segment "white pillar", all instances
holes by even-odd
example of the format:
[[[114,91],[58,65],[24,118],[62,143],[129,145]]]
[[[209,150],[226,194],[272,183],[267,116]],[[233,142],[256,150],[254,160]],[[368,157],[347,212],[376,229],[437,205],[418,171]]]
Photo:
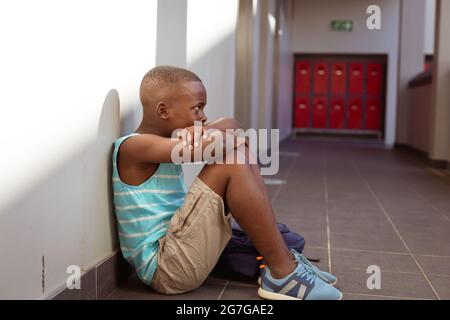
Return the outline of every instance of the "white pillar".
[[[184,0],[159,0],[157,7],[157,26],[156,65],[161,65],[165,64],[172,65],[179,67],[186,67],[187,59],[186,47],[187,39],[187,11],[188,1]],[[142,41],[146,41],[146,39],[142,39]]]
[[[435,50],[433,68],[431,124],[431,141],[430,158],[436,161],[441,166],[446,165],[450,158],[450,61],[450,1],[444,0],[438,0],[436,8],[436,22],[435,45]]]
[[[401,18],[399,44],[398,87],[397,132],[396,143],[408,143],[408,109],[409,105],[408,96],[409,95],[408,84],[410,80],[423,71],[424,59],[424,44],[425,38],[424,34],[425,28],[425,2],[422,0],[402,0],[401,5],[400,20]]]

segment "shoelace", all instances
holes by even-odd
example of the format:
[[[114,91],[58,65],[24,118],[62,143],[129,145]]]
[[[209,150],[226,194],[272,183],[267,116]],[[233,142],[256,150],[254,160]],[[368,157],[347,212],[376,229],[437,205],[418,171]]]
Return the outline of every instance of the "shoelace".
[[[300,277],[304,276],[306,280],[307,281],[312,285],[317,277],[317,275],[316,271],[307,264],[302,261],[302,259],[296,259],[299,264],[301,263],[305,270],[300,271],[296,272],[296,275]],[[261,269],[263,269],[267,267],[265,264],[261,263],[259,267]],[[262,262],[263,258],[262,256],[259,256],[255,259]]]
[[[298,254],[299,259],[305,264],[313,268],[317,269],[304,255],[300,254]]]
[[[316,267],[303,255],[295,251],[291,251],[294,255],[297,261],[301,261],[304,266],[308,269],[316,274],[316,275],[320,276],[320,270]]]
[[[312,285],[317,277],[317,275],[315,271],[300,261],[298,261],[298,263],[302,263],[302,266],[306,269],[303,271],[297,272],[297,275],[301,277],[303,274],[305,278],[311,285]]]

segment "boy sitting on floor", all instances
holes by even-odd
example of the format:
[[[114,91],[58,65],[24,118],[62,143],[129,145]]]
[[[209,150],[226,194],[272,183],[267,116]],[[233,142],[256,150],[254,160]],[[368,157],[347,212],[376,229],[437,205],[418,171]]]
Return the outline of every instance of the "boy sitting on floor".
[[[173,162],[174,149],[181,156],[193,162],[195,152],[200,148],[204,151],[212,141],[208,135],[212,132],[216,139],[223,139],[223,147],[227,136],[226,129],[236,129],[240,126],[234,119],[224,118],[208,123],[204,110],[207,102],[206,91],[200,79],[193,73],[184,69],[168,66],[160,66],[152,69],[143,78],[140,89],[140,96],[143,108],[143,120],[135,132],[114,141],[113,170],[114,205],[117,219],[121,249],[124,256],[135,268],[140,279],[159,293],[178,294],[197,289],[210,274],[231,236],[230,219],[232,215],[251,239],[256,248],[264,258],[266,268],[262,269],[259,296],[268,299],[341,299],[343,294],[330,284],[335,281],[335,277],[314,267],[300,253],[288,250],[276,225],[276,220],[258,165],[250,160],[238,165],[237,153],[244,153],[246,159],[254,159],[244,139],[233,138],[233,154],[224,149],[223,163],[207,163],[187,191],[184,183],[181,164]],[[203,123],[202,133],[194,142],[194,120]],[[185,129],[177,136],[173,134],[181,129]]]

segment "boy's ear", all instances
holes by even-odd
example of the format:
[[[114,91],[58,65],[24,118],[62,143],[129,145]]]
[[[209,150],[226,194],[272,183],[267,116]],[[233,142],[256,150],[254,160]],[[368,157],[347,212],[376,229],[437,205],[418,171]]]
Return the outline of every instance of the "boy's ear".
[[[168,110],[167,105],[163,102],[159,102],[156,108],[156,111],[157,115],[160,119],[164,119],[164,120],[168,119]]]

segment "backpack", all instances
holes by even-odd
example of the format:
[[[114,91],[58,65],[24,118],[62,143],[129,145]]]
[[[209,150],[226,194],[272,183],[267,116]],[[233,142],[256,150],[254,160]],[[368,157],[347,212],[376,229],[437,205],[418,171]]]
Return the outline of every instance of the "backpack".
[[[214,276],[231,280],[244,281],[250,281],[255,282],[259,275],[259,269],[260,262],[256,259],[260,255],[245,232],[241,228],[236,221],[232,220],[232,237],[222,253],[216,265],[211,274]],[[288,248],[294,249],[300,253],[302,252],[306,242],[302,236],[290,230],[285,224],[277,223],[278,228],[283,237]]]

